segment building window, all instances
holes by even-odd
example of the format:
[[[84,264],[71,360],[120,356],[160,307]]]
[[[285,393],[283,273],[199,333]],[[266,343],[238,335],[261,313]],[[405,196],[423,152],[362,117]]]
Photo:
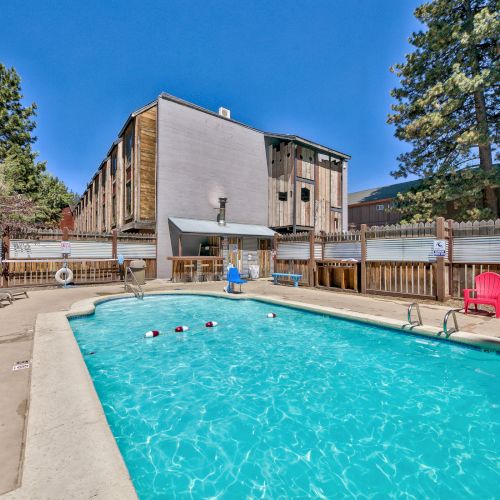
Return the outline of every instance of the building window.
[[[287,201],[288,197],[288,193],[286,192],[280,192],[279,191],[278,196],[279,201]]]
[[[106,226],[106,206],[104,203],[102,206],[102,229],[105,230]]]
[[[377,204],[376,206],[376,210],[379,211],[383,211],[385,208],[383,204]]]
[[[114,177],[116,176],[117,166],[117,159],[116,152],[114,152],[111,157],[111,162],[112,176]]]
[[[106,167],[103,167],[101,175],[101,182],[102,186],[105,186],[106,180]]]
[[[131,215],[132,209],[132,198],[131,181],[128,181],[126,185],[126,211],[127,215]]]
[[[305,202],[309,202],[310,200],[310,189],[306,188],[301,188],[301,201]]]
[[[113,194],[112,201],[112,224],[115,225],[116,223],[116,196],[117,195]]]
[[[131,162],[132,155],[133,141],[133,129],[131,129],[125,137],[125,158],[128,164]]]

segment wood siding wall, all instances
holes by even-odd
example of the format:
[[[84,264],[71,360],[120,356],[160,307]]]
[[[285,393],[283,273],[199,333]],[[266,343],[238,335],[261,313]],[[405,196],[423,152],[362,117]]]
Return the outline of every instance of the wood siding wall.
[[[319,154],[312,149],[289,142],[284,141],[280,143],[268,146],[269,194],[269,226],[278,229],[290,230],[294,227],[301,229],[330,232],[339,230],[341,225],[342,189],[342,165],[339,160],[337,164],[334,158],[323,154]],[[308,201],[304,201],[303,192],[305,196]]]
[[[293,211],[294,177],[293,146],[291,142],[286,143],[284,142],[277,146],[270,145],[268,151],[268,170],[270,174],[269,185],[269,225],[272,227],[281,227],[293,225]],[[280,192],[286,194],[286,200],[280,201],[278,197]]]
[[[368,202],[349,206],[348,210],[349,216],[348,218],[350,227],[354,227],[358,230],[362,223],[369,226],[376,225],[378,226],[398,223],[401,218],[400,214],[389,209],[392,203],[392,200],[384,199],[368,203]],[[384,209],[380,211],[377,207],[383,204]]]
[[[138,125],[137,125],[139,145],[139,168],[140,188],[138,219],[142,221],[155,221],[156,197],[156,152],[157,130],[157,108],[156,106],[148,110],[138,116]]]
[[[153,106],[133,118],[90,183],[75,210],[75,229],[79,231],[96,232],[108,232],[115,228],[120,229],[127,224],[144,223],[154,223],[156,216],[156,153],[157,131],[157,106]],[[131,186],[131,210],[127,213],[127,184],[130,180]],[[126,157],[126,144],[129,134],[132,134],[131,143],[132,149],[130,158]],[[113,175],[113,161],[116,157],[116,170]],[[113,218],[113,206],[115,202],[115,214]]]

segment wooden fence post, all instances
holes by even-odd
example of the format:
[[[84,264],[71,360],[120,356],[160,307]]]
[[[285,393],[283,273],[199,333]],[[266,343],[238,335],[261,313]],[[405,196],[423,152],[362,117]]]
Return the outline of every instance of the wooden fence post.
[[[0,249],[1,258],[4,260],[9,260],[10,239],[9,230],[5,229],[2,236],[0,243],[1,248]],[[3,264],[0,270],[0,285],[7,287],[9,283],[8,284],[8,280],[9,272],[8,274],[9,267],[8,263],[3,263]]]
[[[270,268],[272,273],[278,272],[277,267],[277,260],[280,238],[280,234],[276,232],[275,232],[273,240],[273,246],[271,252],[271,263]]]
[[[112,259],[117,259],[117,231],[118,230],[114,229],[112,231]]]
[[[274,234],[273,243],[273,249],[276,253],[278,251],[279,239],[279,233],[275,232]]]
[[[365,294],[366,292],[367,279],[366,262],[367,253],[366,240],[366,236],[367,224],[361,224],[360,232],[361,250],[361,293]]]
[[[320,231],[321,241],[321,260],[324,260],[325,258],[325,254],[326,236],[326,232],[324,231]]]
[[[315,285],[315,234],[313,230],[309,232],[309,254],[310,252],[309,259],[309,286],[314,287]]]
[[[445,269],[445,257],[436,257],[436,290],[437,300],[441,302],[445,301],[446,294]],[[438,217],[436,220],[436,238],[439,240],[445,240],[445,219],[442,217]]]

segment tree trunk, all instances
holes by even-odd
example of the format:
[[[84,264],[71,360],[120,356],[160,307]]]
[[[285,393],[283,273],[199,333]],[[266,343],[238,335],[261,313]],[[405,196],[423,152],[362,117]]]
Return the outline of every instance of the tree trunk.
[[[474,94],[475,110],[476,118],[481,137],[480,141],[478,145],[480,161],[480,168],[486,171],[491,171],[493,168],[491,144],[489,141],[487,117],[485,100],[483,91],[477,90]],[[498,214],[498,208],[496,196],[494,188],[486,186],[485,191],[486,205],[491,209],[496,217]]]
[[[478,147],[480,160],[480,168],[487,172],[491,171],[493,168],[491,142],[489,136],[489,131],[486,104],[484,93],[480,88],[473,93],[474,97],[475,111],[477,126],[480,136],[478,143]],[[495,192],[492,187],[486,187],[484,190],[486,206],[492,210],[495,216],[498,216],[498,206]],[[472,73],[476,77],[480,72],[480,65],[478,51],[474,44],[469,47],[469,54]],[[473,18],[474,14],[470,0],[463,3],[467,17],[467,23],[469,26],[469,33],[473,28]]]

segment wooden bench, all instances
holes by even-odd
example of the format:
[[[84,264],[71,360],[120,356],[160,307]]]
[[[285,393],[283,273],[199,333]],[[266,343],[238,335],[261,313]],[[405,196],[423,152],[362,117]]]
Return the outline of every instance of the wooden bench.
[[[272,273],[272,276],[274,280],[274,284],[279,284],[279,278],[282,277],[290,278],[294,282],[293,286],[298,288],[298,284],[302,276],[301,274],[281,273]]]

